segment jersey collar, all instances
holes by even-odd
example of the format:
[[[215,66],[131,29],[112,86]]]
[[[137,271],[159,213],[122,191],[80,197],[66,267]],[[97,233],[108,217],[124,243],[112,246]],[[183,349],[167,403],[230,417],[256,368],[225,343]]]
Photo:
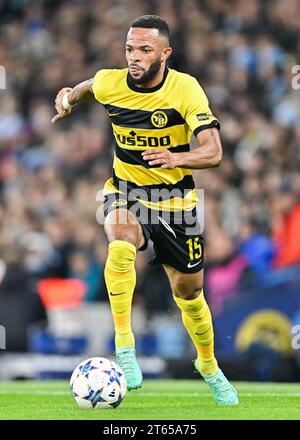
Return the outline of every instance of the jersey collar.
[[[127,75],[127,84],[130,89],[136,92],[143,93],[150,93],[154,92],[158,90],[163,86],[168,75],[169,71],[168,67],[166,67],[164,73],[162,81],[157,85],[153,87],[148,88],[146,87],[140,87],[136,86],[132,80],[128,73]]]

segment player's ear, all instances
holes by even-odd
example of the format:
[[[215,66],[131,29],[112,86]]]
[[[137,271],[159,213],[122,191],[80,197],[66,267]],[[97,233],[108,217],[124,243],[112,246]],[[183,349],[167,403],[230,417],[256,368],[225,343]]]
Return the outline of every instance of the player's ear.
[[[170,47],[166,47],[168,48],[164,48],[163,53],[162,51],[161,61],[167,61],[167,59],[171,56],[172,52],[172,48]]]

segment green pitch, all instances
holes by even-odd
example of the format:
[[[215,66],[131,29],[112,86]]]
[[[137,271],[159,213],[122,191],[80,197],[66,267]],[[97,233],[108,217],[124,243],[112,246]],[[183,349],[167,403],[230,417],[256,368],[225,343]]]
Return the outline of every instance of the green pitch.
[[[122,404],[117,409],[95,410],[85,410],[79,409],[70,394],[68,382],[0,382],[0,419],[48,419],[52,420],[65,419],[74,420],[78,419],[90,420],[94,419],[117,420],[134,420],[138,419],[149,420],[160,420],[243,419],[300,419],[300,384],[283,384],[235,383],[240,399],[240,407],[216,407],[206,384],[201,381],[178,381],[172,380],[150,381],[144,381],[143,388],[139,390],[128,392]]]

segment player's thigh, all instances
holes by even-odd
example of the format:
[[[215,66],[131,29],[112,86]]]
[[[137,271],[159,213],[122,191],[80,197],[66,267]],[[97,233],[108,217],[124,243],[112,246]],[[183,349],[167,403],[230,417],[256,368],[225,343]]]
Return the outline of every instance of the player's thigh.
[[[168,265],[164,264],[163,266],[170,282],[172,290],[174,296],[185,299],[190,300],[194,299],[198,297],[203,287],[203,269],[195,273],[183,273]]]
[[[132,212],[127,209],[123,208],[119,208],[113,210],[109,212],[105,218],[104,225],[104,229],[107,236],[109,242],[116,240],[123,240],[133,244],[139,249],[146,243],[144,238],[142,229],[140,224]]]

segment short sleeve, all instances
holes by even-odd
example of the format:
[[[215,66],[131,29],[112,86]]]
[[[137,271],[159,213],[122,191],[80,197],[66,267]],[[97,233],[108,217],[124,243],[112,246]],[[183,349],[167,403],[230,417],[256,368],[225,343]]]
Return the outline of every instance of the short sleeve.
[[[103,69],[98,71],[95,75],[93,79],[93,83],[92,88],[94,95],[97,101],[101,103],[105,101],[105,89],[106,91],[105,82],[105,78],[107,75],[107,69]]]
[[[209,107],[209,103],[207,98],[203,90],[195,78],[191,78],[191,79],[186,85],[184,92],[185,120],[193,132],[195,136],[201,131],[205,129],[215,127],[220,130],[220,124],[216,117],[212,113]]]

